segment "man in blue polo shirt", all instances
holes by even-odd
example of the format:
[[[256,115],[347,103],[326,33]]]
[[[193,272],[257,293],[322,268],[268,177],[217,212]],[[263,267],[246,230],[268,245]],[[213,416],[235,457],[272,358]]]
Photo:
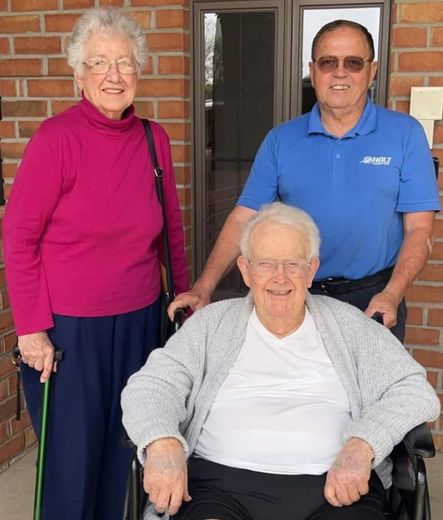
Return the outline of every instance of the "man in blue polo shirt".
[[[228,217],[201,276],[190,292],[179,295],[171,306],[170,314],[178,307],[188,305],[195,310],[208,303],[217,283],[232,266],[239,253],[237,245],[239,235],[245,224],[263,205],[278,199],[308,211],[318,225],[322,238],[320,254],[321,264],[311,291],[332,296],[353,304],[370,315],[380,311],[384,322],[400,340],[404,339],[406,315],[405,293],[427,260],[430,251],[432,227],[435,213],[440,207],[432,159],[423,130],[417,121],[409,116],[375,106],[367,97],[368,89],[375,77],[377,68],[372,37],[365,27],[350,21],[338,20],[324,26],[314,38],[310,74],[318,101],[311,112],[282,124],[269,132],[259,150],[247,182],[235,208]]]

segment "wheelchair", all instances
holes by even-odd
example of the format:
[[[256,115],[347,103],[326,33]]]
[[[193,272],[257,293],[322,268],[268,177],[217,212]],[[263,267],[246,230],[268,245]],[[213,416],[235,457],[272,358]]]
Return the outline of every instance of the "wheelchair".
[[[425,423],[416,427],[406,435],[402,442],[395,447],[390,456],[393,462],[392,485],[387,491],[387,509],[385,513],[386,520],[431,520],[430,501],[424,459],[435,457],[435,449],[431,433],[427,424]],[[126,441],[132,452],[132,460],[127,482],[123,515],[121,520],[141,520],[147,497],[143,489],[143,470],[137,459],[137,450],[130,440]]]

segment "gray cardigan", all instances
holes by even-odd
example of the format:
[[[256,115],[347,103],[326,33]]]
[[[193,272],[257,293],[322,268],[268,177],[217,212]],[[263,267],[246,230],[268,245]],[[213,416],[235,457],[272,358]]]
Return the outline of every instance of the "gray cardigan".
[[[252,310],[252,297],[248,297],[221,301],[210,305],[195,313],[169,341],[164,348],[154,350],[143,368],[132,376],[122,394],[123,422],[130,437],[137,446],[140,460],[144,459],[144,448],[150,443],[162,437],[176,437],[189,455],[194,450],[203,424],[219,389],[238,355],[245,336],[247,322]],[[378,466],[410,430],[417,425],[436,418],[440,410],[439,400],[426,378],[425,370],[410,356],[399,341],[384,327],[364,315],[361,311],[350,305],[324,296],[307,295],[307,305],[349,399],[352,419],[344,434],[344,442],[351,437],[358,437],[368,441],[374,452],[373,468]]]

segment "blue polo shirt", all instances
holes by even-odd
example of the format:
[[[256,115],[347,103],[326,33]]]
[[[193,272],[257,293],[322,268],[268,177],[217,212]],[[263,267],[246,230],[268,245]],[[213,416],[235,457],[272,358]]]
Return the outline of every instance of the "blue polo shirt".
[[[303,209],[312,216],[319,228],[321,239],[320,257],[321,263],[316,279],[343,276],[350,279],[357,279],[377,272],[395,264],[403,238],[403,213],[440,210],[440,205],[434,167],[425,134],[420,124],[413,117],[377,106],[368,100],[364,111],[357,125],[340,139],[330,134],[322,126],[318,104],[309,113],[282,124],[270,131],[258,151],[250,174],[237,204],[257,211],[264,204],[278,200]]]

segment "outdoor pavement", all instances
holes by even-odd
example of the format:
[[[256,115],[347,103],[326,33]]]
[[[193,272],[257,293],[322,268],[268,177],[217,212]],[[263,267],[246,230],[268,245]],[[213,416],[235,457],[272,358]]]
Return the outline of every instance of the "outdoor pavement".
[[[32,516],[34,488],[36,450],[35,448],[15,463],[7,470],[0,474],[0,520],[32,520]],[[443,453],[438,453],[436,457],[426,461],[431,499],[432,520],[443,520]]]

